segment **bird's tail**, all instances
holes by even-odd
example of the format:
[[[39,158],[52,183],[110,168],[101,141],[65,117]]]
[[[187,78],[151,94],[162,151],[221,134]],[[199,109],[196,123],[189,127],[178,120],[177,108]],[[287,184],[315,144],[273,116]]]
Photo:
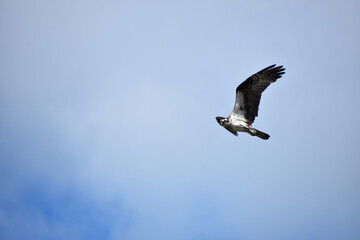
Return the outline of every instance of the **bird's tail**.
[[[268,134],[254,128],[251,128],[251,132],[255,135],[253,136],[256,136],[264,140],[270,139],[269,138],[270,136]]]

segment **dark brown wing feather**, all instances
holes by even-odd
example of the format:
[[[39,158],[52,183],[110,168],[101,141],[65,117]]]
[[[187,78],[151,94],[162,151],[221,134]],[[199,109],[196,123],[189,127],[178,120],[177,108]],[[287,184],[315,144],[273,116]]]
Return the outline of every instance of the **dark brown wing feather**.
[[[242,83],[238,86],[236,90],[236,94],[243,94],[244,100],[244,106],[243,106],[245,114],[245,118],[249,120],[252,123],[258,114],[258,108],[260,101],[262,92],[272,83],[276,81],[279,77],[280,79],[284,73],[285,68],[283,66],[279,66],[275,67],[276,65],[274,64],[254,74],[248,78]]]
[[[236,131],[229,127],[225,126],[223,127],[234,135],[237,136],[238,136],[238,135],[237,131]]]

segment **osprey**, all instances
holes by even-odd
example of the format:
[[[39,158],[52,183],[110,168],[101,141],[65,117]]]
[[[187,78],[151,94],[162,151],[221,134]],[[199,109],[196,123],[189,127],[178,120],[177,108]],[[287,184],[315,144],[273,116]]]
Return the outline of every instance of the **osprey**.
[[[277,66],[274,64],[254,74],[248,78],[243,82],[236,88],[236,98],[235,105],[231,114],[227,118],[221,117],[216,117],[217,122],[226,129],[230,132],[236,136],[238,136],[238,132],[246,132],[253,136],[256,136],[266,140],[270,137],[268,134],[263,132],[256,129],[251,126],[255,119],[258,115],[258,108],[262,92],[272,83],[282,76],[285,72],[283,66]]]

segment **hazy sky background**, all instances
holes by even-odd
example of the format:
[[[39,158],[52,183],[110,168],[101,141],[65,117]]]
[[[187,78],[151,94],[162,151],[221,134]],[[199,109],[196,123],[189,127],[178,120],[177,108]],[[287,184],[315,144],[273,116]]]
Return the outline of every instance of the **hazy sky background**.
[[[168,1],[62,0],[0,0],[0,239],[29,239],[220,240],[339,240],[360,240],[360,113],[359,77],[360,49],[360,1],[352,1]],[[250,75],[274,63],[286,66],[286,74],[263,94],[258,117],[253,125],[272,136],[267,142],[244,133],[235,137],[217,124],[215,116],[229,116],[235,100],[235,87]]]

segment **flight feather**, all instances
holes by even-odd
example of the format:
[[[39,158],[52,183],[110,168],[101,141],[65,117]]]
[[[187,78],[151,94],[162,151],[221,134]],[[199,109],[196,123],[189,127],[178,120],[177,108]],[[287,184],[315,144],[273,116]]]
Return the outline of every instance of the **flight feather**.
[[[285,68],[281,66],[272,65],[256,73],[249,77],[236,88],[236,99],[234,108],[231,114],[246,120],[249,124],[253,123],[255,119],[258,115],[258,110],[262,92],[272,83],[276,81],[279,77],[280,79],[284,73]]]

